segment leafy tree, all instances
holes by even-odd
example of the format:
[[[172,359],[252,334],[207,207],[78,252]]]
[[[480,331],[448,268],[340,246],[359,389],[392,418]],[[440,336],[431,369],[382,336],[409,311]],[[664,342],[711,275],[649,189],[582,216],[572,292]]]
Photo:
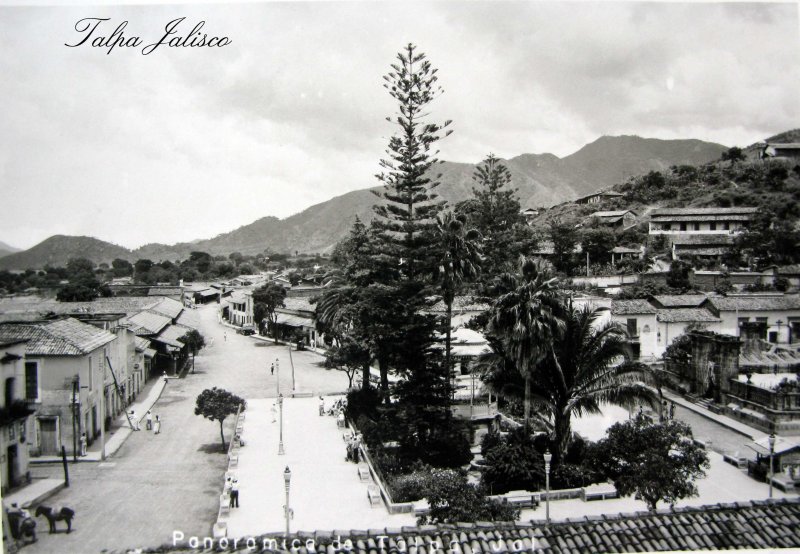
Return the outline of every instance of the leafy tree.
[[[722,153],[721,157],[721,161],[729,161],[732,166],[740,161],[744,161],[745,157],[744,153],[740,147],[734,147],[736,146],[730,148],[726,151]]]
[[[790,264],[800,262],[800,232],[795,227],[794,223],[787,218],[776,215],[776,211],[762,210],[756,215],[748,228],[736,238],[733,248],[736,252],[736,258],[743,256],[760,268],[775,264]]]
[[[223,452],[226,448],[223,424],[226,417],[236,413],[240,405],[243,412],[246,408],[246,404],[243,399],[225,390],[214,387],[211,389],[205,389],[196,399],[195,415],[200,415],[212,421],[218,421],[220,426],[220,432]]]
[[[95,279],[95,265],[91,260],[84,258],[72,258],[67,263],[66,267],[68,279],[72,281],[80,279]]]
[[[206,345],[204,337],[199,331],[192,329],[178,339],[181,342],[185,344],[192,355],[192,371],[194,374],[195,357],[197,353]]]
[[[588,254],[592,263],[608,263],[611,259],[611,251],[616,246],[617,240],[615,233],[610,229],[601,227],[587,229],[583,232],[582,241],[583,250]]]
[[[519,516],[519,510],[506,503],[500,503],[488,498],[480,493],[475,486],[468,483],[466,477],[463,473],[450,469],[436,469],[431,472],[430,477],[424,488],[430,508],[428,513],[418,517],[418,525],[430,524],[485,521],[515,521]]]
[[[254,314],[260,323],[264,318],[268,320],[270,328],[274,331],[277,321],[276,308],[284,306],[284,300],[286,296],[286,289],[276,283],[270,282],[253,291]]]
[[[703,477],[710,466],[706,452],[692,441],[691,428],[685,423],[674,420],[652,425],[641,415],[635,419],[613,425],[608,431],[607,437],[600,441],[595,449],[596,463],[603,473],[611,477],[620,495],[627,496],[632,494],[646,503],[649,510],[655,511],[660,500],[673,505],[680,499],[697,496],[698,492],[694,480]]]
[[[99,284],[95,279],[89,280],[81,280],[75,283],[70,283],[60,288],[57,292],[56,299],[62,302],[67,302],[90,301],[94,300],[100,296],[99,288]]]
[[[189,260],[196,268],[199,272],[204,274],[209,272],[212,266],[214,260],[210,254],[203,252],[198,251],[194,251],[190,253]]]
[[[450,211],[437,216],[436,241],[435,247],[440,258],[440,265],[434,269],[434,279],[439,283],[443,301],[446,307],[445,326],[445,366],[449,375],[452,366],[451,356],[452,308],[457,291],[464,282],[477,276],[480,270],[481,258],[480,235],[475,229],[465,230],[466,216],[456,216]]]
[[[575,264],[574,255],[574,251],[577,244],[578,238],[577,232],[573,226],[557,219],[550,221],[549,232],[549,236],[554,246],[553,264],[557,270],[571,275]]]
[[[556,280],[542,262],[521,257],[519,264],[519,275],[504,274],[500,279],[509,291],[498,298],[493,307],[487,331],[498,339],[504,353],[522,375],[525,381],[524,404],[524,418],[526,427],[530,424],[531,401],[530,395],[532,373],[535,367],[548,353],[548,345],[559,332],[559,328],[563,325],[560,318],[561,306],[557,296]]]
[[[352,388],[353,384],[353,378],[358,371],[362,371],[369,381],[369,370],[371,359],[371,355],[369,349],[362,344],[348,337],[344,337],[338,346],[334,346],[328,349],[326,356],[326,366],[335,368],[346,373],[349,382],[348,389]]]
[[[133,275],[133,265],[128,261],[123,259],[117,258],[112,261],[113,273],[115,277],[125,277]]]
[[[679,260],[674,260],[671,264],[668,273],[667,271],[666,282],[667,286],[685,291],[691,289],[691,284],[689,276],[692,267],[688,264]]]
[[[137,280],[141,281],[146,277],[150,270],[154,265],[152,261],[148,259],[138,259],[134,264],[134,274]]]

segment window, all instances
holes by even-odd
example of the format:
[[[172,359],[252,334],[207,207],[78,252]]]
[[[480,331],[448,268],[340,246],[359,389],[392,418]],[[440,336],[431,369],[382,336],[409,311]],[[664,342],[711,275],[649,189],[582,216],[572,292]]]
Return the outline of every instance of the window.
[[[4,404],[6,408],[10,407],[13,402],[15,398],[14,390],[15,386],[15,379],[12,377],[5,379],[5,404]]]
[[[638,335],[637,324],[637,319],[633,318],[629,318],[626,322],[627,331],[630,336],[634,337]]]
[[[686,231],[687,229],[687,224],[685,223],[680,223],[680,230],[682,231]]]
[[[26,362],[25,365],[26,400],[35,401],[39,399],[38,392],[39,387],[38,378],[38,362]]]
[[[671,225],[670,223],[667,223],[663,224],[663,230],[666,231],[670,231],[671,229]]]
[[[723,224],[723,229],[726,230],[730,230],[730,223],[727,222]]]
[[[714,222],[710,223],[710,229],[711,231],[715,231],[716,229],[716,224],[717,223]]]
[[[700,223],[694,223],[694,229],[695,231],[699,231],[700,229]]]

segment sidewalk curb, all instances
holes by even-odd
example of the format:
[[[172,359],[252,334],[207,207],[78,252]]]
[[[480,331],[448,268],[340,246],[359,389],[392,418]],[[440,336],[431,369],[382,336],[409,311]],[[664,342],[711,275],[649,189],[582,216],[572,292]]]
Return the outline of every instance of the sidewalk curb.
[[[746,432],[737,426],[739,425],[749,427],[745,424],[733,421],[738,425],[733,425],[725,419],[712,417],[708,414],[706,409],[696,405],[692,402],[670,393],[665,393],[664,397],[705,418],[734,432],[755,441],[761,433],[755,429],[751,429],[758,434]]]

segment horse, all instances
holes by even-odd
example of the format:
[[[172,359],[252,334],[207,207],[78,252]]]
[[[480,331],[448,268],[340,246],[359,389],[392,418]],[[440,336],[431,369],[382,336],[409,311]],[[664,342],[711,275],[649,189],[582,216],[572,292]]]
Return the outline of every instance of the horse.
[[[32,518],[18,511],[8,511],[8,518],[11,534],[13,539],[31,543],[36,542],[36,537],[35,533],[36,521]]]
[[[50,534],[57,532],[56,525],[56,521],[65,521],[67,525],[67,533],[71,533],[71,521],[75,514],[74,510],[66,507],[61,507],[58,511],[54,511],[51,507],[40,505],[35,512],[36,518],[43,515],[48,521]]]

